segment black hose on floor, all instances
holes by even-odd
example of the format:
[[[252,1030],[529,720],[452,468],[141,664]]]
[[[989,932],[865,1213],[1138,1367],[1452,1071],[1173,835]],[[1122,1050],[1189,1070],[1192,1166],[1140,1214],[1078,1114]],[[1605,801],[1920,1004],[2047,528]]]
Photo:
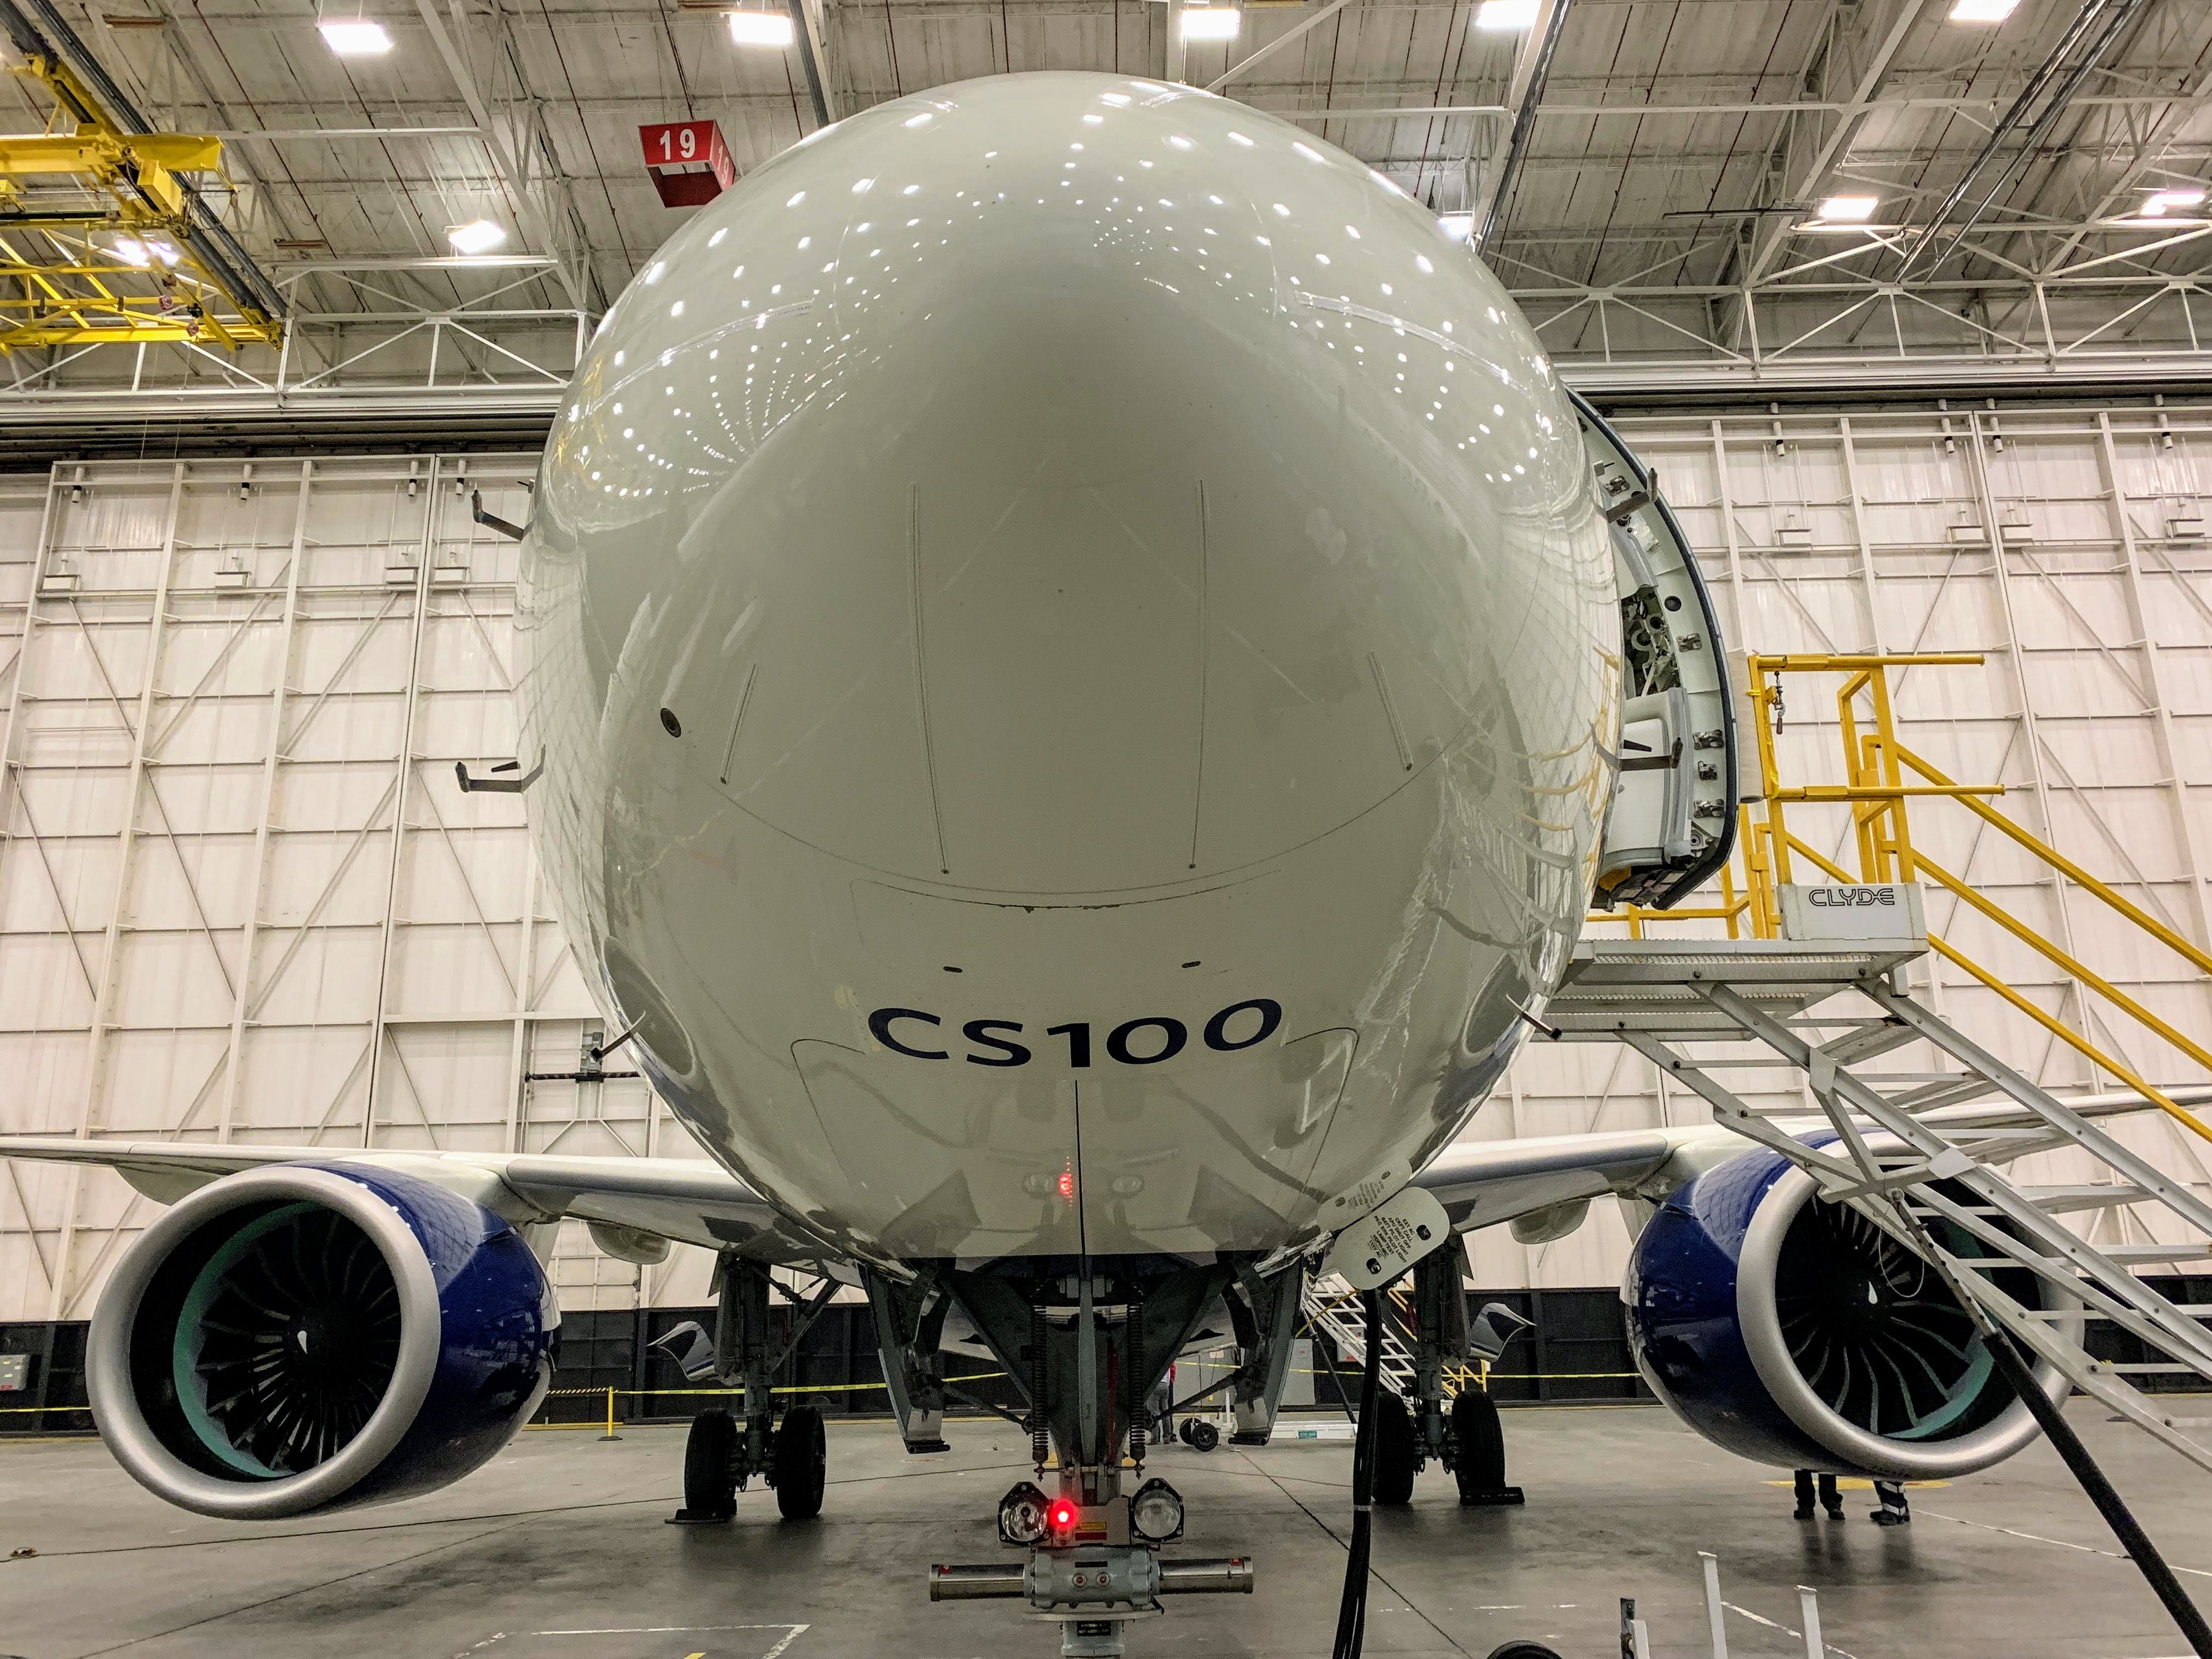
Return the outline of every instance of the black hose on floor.
[[[2021,1357],[2010,1335],[1991,1331],[1983,1339],[2003,1377],[2030,1410],[2200,1659],[2212,1659],[2212,1630],[2163,1558],[2064,1418],[2062,1409],[2034,1382],[2028,1364]]]
[[[1332,1659],[1359,1659],[1363,1650],[1368,1594],[1376,1428],[1379,1419],[1380,1358],[1383,1342],[1382,1303],[1380,1291],[1367,1291],[1362,1296],[1367,1329],[1361,1398],[1354,1444],[1353,1480],[1354,1516]]]

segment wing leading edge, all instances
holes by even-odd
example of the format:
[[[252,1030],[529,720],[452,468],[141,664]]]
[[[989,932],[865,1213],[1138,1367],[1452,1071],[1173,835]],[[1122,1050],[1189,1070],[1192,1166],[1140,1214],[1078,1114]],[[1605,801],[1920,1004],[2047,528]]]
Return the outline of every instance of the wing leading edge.
[[[797,1224],[749,1185],[714,1164],[695,1160],[448,1152],[377,1152],[320,1147],[93,1140],[54,1137],[0,1137],[0,1157],[111,1167],[143,1194],[166,1204],[226,1175],[266,1165],[293,1163],[362,1164],[412,1172],[471,1197],[516,1225],[547,1223],[568,1217],[716,1249],[734,1248],[758,1259],[790,1262],[843,1256],[838,1246]]]

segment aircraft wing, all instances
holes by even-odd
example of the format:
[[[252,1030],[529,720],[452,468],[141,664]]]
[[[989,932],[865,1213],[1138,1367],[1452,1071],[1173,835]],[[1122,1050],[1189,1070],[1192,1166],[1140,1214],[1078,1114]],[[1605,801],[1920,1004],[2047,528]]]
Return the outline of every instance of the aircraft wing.
[[[1741,1150],[1747,1144],[1730,1131],[1705,1127],[1682,1130],[1649,1129],[1512,1139],[1463,1141],[1449,1147],[1413,1177],[1411,1184],[1427,1189],[1442,1202],[1455,1229],[1463,1231],[1510,1221],[1523,1215],[1606,1194],[1633,1190],[1668,1168],[1678,1156],[1712,1148],[1723,1153]]]
[[[795,1224],[750,1187],[717,1165],[697,1160],[453,1152],[364,1151],[342,1148],[0,1136],[0,1157],[112,1168],[140,1192],[165,1204],[228,1174],[270,1164],[301,1163],[365,1164],[411,1173],[469,1196],[518,1225],[568,1217],[716,1249],[735,1248],[760,1259],[789,1262],[842,1256],[839,1248]]]
[[[705,1160],[422,1152],[0,1135],[0,1157],[108,1167],[150,1199],[167,1204],[224,1175],[273,1164],[361,1163],[410,1172],[471,1197],[517,1225],[568,1218],[780,1262],[845,1260],[840,1246],[794,1220],[735,1176]],[[1439,1199],[1457,1231],[1491,1226],[1610,1193],[1660,1197],[1699,1170],[1749,1148],[1749,1143],[1724,1127],[1705,1125],[1509,1139],[1462,1141],[1448,1147],[1412,1179]],[[1952,1128],[2033,1121],[2010,1102],[1942,1107],[1925,1115]],[[2130,1091],[2069,1097],[2066,1103],[2082,1116],[2142,1112],[2151,1103]],[[2183,1105],[2212,1102],[2212,1086],[2168,1091]],[[1783,1125],[1809,1134],[1826,1128],[1819,1119]]]
[[[798,1261],[842,1255],[835,1245],[798,1225],[735,1176],[704,1160],[363,1150],[325,1147],[0,1136],[0,1157],[112,1168],[141,1193],[165,1204],[228,1174],[265,1165],[301,1162],[368,1164],[413,1173],[471,1197],[516,1224],[572,1218],[713,1249],[736,1247],[763,1259]],[[1730,1152],[1741,1148],[1740,1138],[1710,1129],[1643,1130],[1459,1144],[1449,1148],[1413,1179],[1439,1197],[1459,1230],[1498,1224],[1527,1213],[1644,1183],[1687,1146],[1712,1140]]]
[[[1428,1189],[1442,1202],[1455,1229],[1465,1232],[1609,1193],[1659,1198],[1701,1170],[1752,1148],[1753,1143],[1723,1126],[1705,1125],[1675,1129],[1654,1128],[1513,1139],[1459,1141],[1413,1176],[1411,1184]],[[1923,1121],[1951,1130],[2033,1126],[2039,1121],[2014,1102],[1999,1096],[1992,1099],[1942,1107],[1918,1114]],[[2078,1116],[2097,1118],[2142,1113],[2154,1105],[2138,1092],[2124,1091],[2064,1097],[2062,1103]],[[1777,1127],[1805,1138],[1826,1137],[1831,1132],[1825,1118],[1776,1119]],[[2212,1085],[2167,1088],[2167,1097],[2185,1107],[2212,1103]],[[2022,1141],[2021,1151],[2047,1150],[2047,1143]],[[1985,1163],[2006,1163],[2008,1153],[1984,1154]]]

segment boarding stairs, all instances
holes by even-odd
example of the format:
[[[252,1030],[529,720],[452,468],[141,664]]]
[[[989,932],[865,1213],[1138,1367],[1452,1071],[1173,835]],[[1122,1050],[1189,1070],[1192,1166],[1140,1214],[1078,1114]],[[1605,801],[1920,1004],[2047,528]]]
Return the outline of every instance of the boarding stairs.
[[[1718,907],[1603,917],[1629,922],[1629,939],[1585,936],[1540,1022],[1553,1041],[1624,1043],[1711,1106],[1715,1121],[1779,1153],[1942,1273],[1955,1291],[2085,1393],[2209,1472],[2212,1448],[2185,1431],[2212,1426],[2212,1418],[2180,1416],[2127,1381],[2131,1374],[2194,1374],[2212,1384],[2212,1308],[2177,1306],[2138,1274],[2212,1256],[2212,1131],[2184,1102],[2212,1098],[2212,1089],[2158,1088],[1924,927],[1919,883],[1946,889],[2087,984],[2206,1072],[2212,1054],[1928,858],[1906,835],[1906,799],[1956,801],[2054,865],[2079,889],[2111,904],[2208,974],[2212,957],[1977,799],[1996,787],[1956,785],[1902,745],[1892,722],[1885,669],[1907,659],[1750,659],[1751,696],[1764,775],[1763,797],[1742,813],[1743,885],[1723,878]],[[2129,1086],[2118,1093],[2061,1098],[1976,1041],[1909,989],[1909,967],[1938,954]],[[1838,701],[1847,764],[1844,786],[1784,787],[1777,779],[1769,719],[1784,672],[1846,673]],[[1861,857],[1856,874],[1824,854],[1784,817],[1807,801],[1847,808]],[[2193,1185],[2112,1133],[2116,1117],[2163,1111],[2176,1127],[2174,1170],[2195,1164]],[[2092,1178],[2062,1186],[2016,1184],[2007,1168],[2030,1154],[2069,1148],[2088,1159]],[[1888,888],[1896,902],[1811,910],[1792,881],[1791,853],[1833,894],[1859,884]],[[2135,1364],[2097,1360],[2081,1341],[2089,1322],[2106,1322],[2139,1340],[2152,1358]],[[1684,915],[1725,921],[1729,938],[1645,937],[1649,924]],[[2148,1242],[2092,1243],[2065,1220],[2103,1212]],[[1916,1042],[1935,1056],[1935,1070],[1903,1073],[1879,1062]],[[1792,1085],[1778,1091],[1743,1081],[1778,1068]],[[1867,699],[1875,703],[1871,732],[1859,728]]]
[[[1305,1325],[1315,1335],[1328,1337],[1344,1359],[1364,1368],[1366,1357],[1366,1324],[1359,1292],[1337,1274],[1317,1275],[1310,1280],[1304,1292],[1302,1311]],[[1406,1401],[1414,1398],[1416,1368],[1414,1353],[1401,1335],[1398,1321],[1385,1317],[1379,1371],[1381,1383]]]

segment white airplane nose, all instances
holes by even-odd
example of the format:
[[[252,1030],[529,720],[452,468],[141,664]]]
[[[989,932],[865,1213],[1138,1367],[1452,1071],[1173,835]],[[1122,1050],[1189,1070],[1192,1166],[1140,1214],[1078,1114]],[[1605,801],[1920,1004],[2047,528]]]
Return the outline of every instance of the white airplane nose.
[[[1579,445],[1526,333],[1499,325],[1494,283],[1413,204],[1243,106],[1136,81],[1045,75],[974,83],[876,109],[784,157],[679,235],[623,298],[555,447],[573,457],[547,503],[590,538],[601,527],[674,557],[597,560],[588,602],[622,662],[674,664],[623,706],[639,752],[806,845],[884,872],[1018,893],[1100,893],[1146,888],[1247,866],[1337,830],[1408,783],[1474,725],[1501,729],[1503,659],[1534,605],[1572,610],[1577,580],[1551,538],[1559,505],[1583,489]],[[661,708],[682,727],[680,754],[667,751]]]
[[[551,441],[522,564],[524,744],[545,757],[532,826],[583,953],[685,1121],[792,1211],[895,1255],[1274,1248],[1347,1195],[1380,1193],[1452,1134],[1509,1053],[1514,989],[1541,980],[1587,899],[1619,652],[1610,547],[1573,417],[1536,341],[1490,276],[1415,203],[1287,124],[1194,91],[1097,76],[1002,76],[877,107],[778,157],[696,217],[639,274],[591,348]]]

